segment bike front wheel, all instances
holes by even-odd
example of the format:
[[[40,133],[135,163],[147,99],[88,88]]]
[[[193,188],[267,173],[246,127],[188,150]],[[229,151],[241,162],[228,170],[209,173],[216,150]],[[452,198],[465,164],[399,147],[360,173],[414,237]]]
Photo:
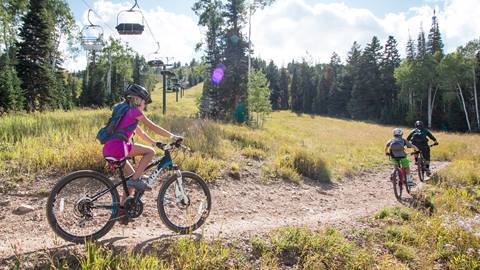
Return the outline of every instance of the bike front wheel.
[[[83,243],[87,240],[96,240],[100,238],[110,231],[114,225],[119,203],[119,197],[118,192],[111,181],[103,175],[94,171],[85,170],[75,172],[68,175],[63,178],[55,185],[50,194],[47,201],[46,213],[49,224],[53,231],[64,240],[76,243]]]
[[[425,178],[424,162],[423,158],[419,157],[417,161],[417,171],[419,179],[422,182],[424,182]]]
[[[167,180],[161,187],[158,195],[157,204],[159,214],[164,224],[171,230],[177,233],[184,234],[190,233],[201,227],[210,213],[212,201],[209,188],[203,179],[197,174],[190,172],[181,172],[182,177],[179,180],[175,174]]]

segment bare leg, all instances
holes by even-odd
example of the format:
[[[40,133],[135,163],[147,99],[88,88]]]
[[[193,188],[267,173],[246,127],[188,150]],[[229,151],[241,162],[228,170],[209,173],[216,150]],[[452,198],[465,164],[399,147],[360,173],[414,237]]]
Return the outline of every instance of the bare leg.
[[[129,157],[138,156],[142,156],[141,160],[140,160],[133,176],[131,177],[134,179],[138,179],[143,173],[145,169],[150,163],[153,159],[155,152],[153,148],[139,144],[135,144],[132,149],[133,150],[129,153]]]
[[[131,175],[135,172],[131,163],[127,160],[125,165],[124,168],[124,176],[126,177]],[[120,199],[121,204],[123,205],[124,201],[127,197],[127,194],[123,193]],[[134,191],[134,189],[129,189],[129,194],[132,194]]]
[[[145,169],[150,163],[155,155],[155,151],[150,147],[145,146],[140,144],[137,144],[133,146],[132,150],[129,154],[129,157],[140,156],[142,156],[141,160],[140,160],[136,169],[135,172],[131,178],[134,179],[139,179],[142,175]],[[129,189],[129,194],[133,194],[135,190],[136,189],[133,188]]]

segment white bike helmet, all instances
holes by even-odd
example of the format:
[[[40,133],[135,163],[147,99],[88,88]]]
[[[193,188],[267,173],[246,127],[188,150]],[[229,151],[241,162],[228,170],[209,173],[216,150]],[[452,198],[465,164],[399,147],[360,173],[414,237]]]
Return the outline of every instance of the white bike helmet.
[[[396,137],[400,137],[403,136],[403,130],[400,128],[395,128],[393,131],[393,135]]]

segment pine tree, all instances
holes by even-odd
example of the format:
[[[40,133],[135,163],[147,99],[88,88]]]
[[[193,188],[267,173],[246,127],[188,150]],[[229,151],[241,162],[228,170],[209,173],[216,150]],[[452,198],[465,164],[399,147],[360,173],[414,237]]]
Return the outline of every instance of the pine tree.
[[[289,79],[288,74],[286,68],[281,68],[280,73],[279,88],[281,95],[281,109],[288,109],[289,107],[289,97],[290,99],[289,90]]]
[[[48,4],[48,0],[30,0],[30,11],[22,18],[23,24],[19,35],[22,41],[17,44],[19,49],[17,58],[18,62],[16,67],[18,75],[22,82],[21,86],[25,93],[27,102],[26,107],[28,111],[34,111],[40,109],[44,109],[55,106],[54,102],[55,100],[54,93],[55,79],[50,56],[54,53],[53,43],[54,23],[47,9]]]
[[[25,100],[20,85],[20,81],[18,77],[15,69],[11,62],[12,62],[7,53],[0,55],[0,113],[3,111],[16,110],[20,110],[24,108]]]
[[[232,119],[232,115],[237,122],[243,122],[248,119],[247,88],[247,80],[248,60],[246,54],[248,48],[248,44],[245,40],[241,32],[242,26],[245,21],[245,0],[228,0],[225,6],[226,32],[225,36],[226,44],[224,54],[224,64],[226,68],[223,81],[220,84],[219,94],[220,116],[224,119]]]
[[[341,72],[342,68],[341,61],[340,57],[334,52],[332,55],[330,62],[327,68],[329,75],[325,74],[324,79],[329,87],[328,88],[328,96],[327,113],[328,115],[339,116],[341,117],[345,116],[346,106],[349,98],[347,92],[342,88],[341,83]]]
[[[278,110],[280,107],[280,99],[281,95],[279,87],[279,72],[277,67],[274,63],[272,59],[266,69],[266,76],[268,80],[269,84],[268,86],[270,90],[270,97],[269,97],[271,105],[273,110]]]
[[[429,53],[433,55],[438,52],[442,57],[443,55],[443,47],[444,47],[441,36],[440,32],[437,18],[434,10],[434,14],[432,18],[432,25],[429,33],[428,38],[427,48]]]
[[[303,102],[301,90],[301,80],[298,67],[294,67],[296,68],[293,68],[293,72],[291,86],[291,107],[292,111],[297,112],[302,112],[303,110]]]
[[[330,101],[328,97],[332,81],[332,77],[333,71],[328,67],[323,70],[323,73],[317,75],[315,79],[316,80],[315,85],[316,91],[316,95],[314,101],[314,108],[316,114],[325,115],[328,113],[328,106]]]
[[[385,46],[380,68],[381,75],[382,89],[382,94],[383,106],[381,114],[381,121],[387,123],[393,123],[394,119],[398,119],[398,103],[396,102],[399,90],[395,82],[394,74],[394,70],[399,67],[401,62],[397,47],[397,42],[393,36],[389,36]]]
[[[416,58],[416,54],[415,50],[416,50],[414,41],[412,39],[409,34],[409,38],[407,42],[406,53],[406,59],[412,61]]]
[[[316,95],[316,90],[314,86],[314,82],[312,80],[313,78],[311,69],[306,62],[303,62],[300,67],[301,86],[301,90],[303,102],[302,111],[309,114],[313,113],[313,100]]]
[[[360,59],[359,71],[360,69],[362,74],[356,74],[354,81],[352,92],[352,97],[349,103],[349,111],[353,118],[358,119],[369,119],[374,120],[379,119],[381,110],[381,90],[379,64],[381,57],[381,52],[382,47],[379,42],[378,38],[374,36],[370,44],[367,45]]]
[[[421,27],[417,40],[417,59],[422,59],[426,56],[427,52],[427,50],[425,38],[425,34],[423,28],[424,27]]]
[[[224,20],[222,16],[222,2],[219,0],[198,0],[193,7],[194,12],[199,16],[199,20],[198,24],[207,28],[205,55],[204,60],[207,65],[207,68],[204,75],[206,79],[203,85],[202,95],[199,106],[200,114],[202,117],[213,118],[220,118],[220,112],[221,108],[218,82],[212,83],[211,76],[216,68],[222,68],[218,66],[221,62],[222,54],[225,44],[225,42],[222,38],[224,34]],[[193,86],[195,81],[196,81],[193,74],[189,73],[188,77],[189,85]],[[195,66],[195,59],[191,60],[190,67]]]

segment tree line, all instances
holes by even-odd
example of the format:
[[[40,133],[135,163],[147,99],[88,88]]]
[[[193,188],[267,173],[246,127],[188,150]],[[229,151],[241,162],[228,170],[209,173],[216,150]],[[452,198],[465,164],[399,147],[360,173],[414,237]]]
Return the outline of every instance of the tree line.
[[[444,53],[438,20],[434,14],[428,36],[421,27],[416,41],[410,38],[407,45],[405,59],[401,59],[395,37],[390,35],[383,45],[375,35],[363,49],[357,42],[353,43],[344,63],[334,51],[329,63],[317,64],[306,60],[290,62],[286,67],[278,67],[272,60],[267,64],[265,60],[256,58],[252,60],[253,70],[261,71],[268,81],[270,108],[265,110],[290,110],[294,112],[372,121],[388,124],[397,124],[410,125],[417,120],[423,120],[429,127],[446,130],[467,131],[480,130],[480,118],[478,110],[478,97],[476,87],[479,78],[480,50],[479,40],[472,40],[449,55]],[[206,27],[207,31],[203,45],[205,52],[204,60],[207,66],[202,97],[199,107],[201,116],[216,119],[231,120],[248,119],[249,112],[254,111],[249,104],[254,99],[248,98],[250,89],[263,89],[247,83],[251,81],[259,83],[260,79],[248,80],[247,63],[248,42],[239,29],[245,26],[247,6],[244,0],[198,0],[194,5],[193,9],[199,17],[199,25]],[[220,82],[215,82],[212,77],[219,68],[224,69],[224,79]],[[240,110],[243,117],[237,117]],[[256,93],[259,97],[264,95]]]
[[[427,36],[421,28],[416,41],[410,38],[407,44],[405,60],[400,58],[397,42],[393,36],[389,36],[383,47],[376,36],[362,49],[359,43],[354,42],[344,64],[335,52],[331,56],[330,62],[326,64],[317,64],[309,63],[305,60],[298,62],[293,61],[285,67],[279,68],[271,60],[268,65],[263,59],[254,59],[254,66],[265,73],[269,81],[270,101],[273,110],[289,109],[295,112],[330,116],[360,120],[368,120],[388,124],[412,125],[416,120],[422,120],[430,127],[444,130],[465,131],[480,130],[480,119],[478,111],[478,96],[476,86],[479,79],[480,49],[480,42],[477,38],[460,47],[454,52],[445,55],[437,17],[433,16],[430,30]]]

